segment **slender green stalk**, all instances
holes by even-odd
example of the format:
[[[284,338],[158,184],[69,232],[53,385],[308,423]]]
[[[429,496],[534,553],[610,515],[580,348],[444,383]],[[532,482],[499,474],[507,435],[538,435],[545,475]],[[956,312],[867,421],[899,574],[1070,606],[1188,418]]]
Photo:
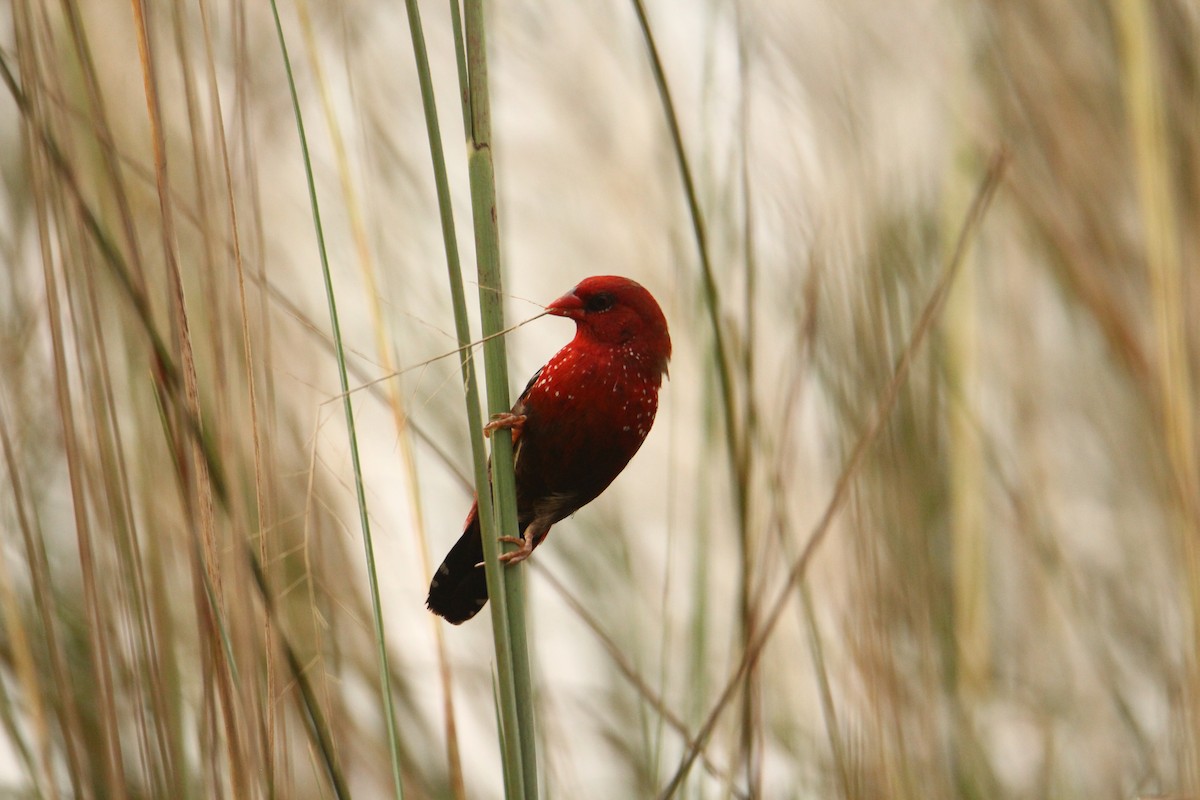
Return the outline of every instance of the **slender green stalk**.
[[[684,144],[681,127],[656,43],[642,0],[632,0],[647,49],[651,67],[670,134],[687,201],[698,253],[706,307],[712,332],[716,371],[720,386],[721,406],[736,515],[739,563],[738,584],[740,633],[740,645],[744,650],[754,638],[756,625],[752,593],[752,546],[749,513],[749,500],[752,464],[747,447],[750,412],[744,421],[738,415],[732,358],[725,343],[719,293],[709,252],[706,222],[700,205],[695,179]],[[756,694],[757,677],[753,666],[746,674],[743,692],[741,757],[750,783],[756,784],[755,736],[757,731]],[[747,359],[747,378],[752,377],[752,360]],[[751,273],[752,251],[748,251],[747,272]],[[753,341],[744,336],[748,352],[752,351]],[[749,241],[751,231],[748,226],[743,233]]]
[[[270,1],[280,48],[285,66],[302,155],[328,306],[332,336],[336,346],[336,358],[354,478],[368,577],[377,654],[380,685],[387,731],[395,797],[403,798],[398,735],[391,689],[390,675],[377,572],[354,419],[345,355],[331,274],[320,215],[318,199],[299,100],[276,1]]]
[[[449,4],[454,35],[454,44],[456,60],[456,73],[458,78],[460,102],[464,131],[471,131],[471,113],[470,109],[471,101],[467,71],[466,56],[461,9],[458,0],[450,0]]]
[[[721,323],[720,300],[708,245],[706,224],[699,200],[693,173],[682,138],[682,132],[655,39],[650,29],[644,6],[641,0],[632,0],[646,44],[652,71],[672,140],[673,149],[679,166],[699,255],[706,306],[714,339],[714,345],[723,403],[722,407],[730,454],[740,462],[735,392],[733,382],[733,370]]]
[[[470,350],[471,339],[448,181],[426,48],[416,0],[405,0],[431,152],[458,341],[463,350],[462,368],[488,583],[498,668],[497,690],[506,790],[509,797],[536,797],[536,765],[532,727],[532,694],[524,624],[521,570],[502,570],[498,559],[496,513],[489,485],[487,456],[483,440],[478,383]],[[464,123],[471,139],[470,166],[479,270],[480,300],[485,339],[485,366],[488,379],[489,408],[495,413],[509,409],[508,372],[503,340],[495,334],[503,330],[495,206],[494,175],[492,171],[481,9],[468,6],[467,29],[478,31],[478,47],[470,53],[472,82],[467,82],[467,51],[462,38],[457,3],[451,3]],[[510,519],[509,532],[517,534],[510,435],[503,432],[494,439],[496,499],[502,507],[500,519]],[[484,117],[482,126],[473,110],[480,109]],[[524,686],[524,702],[519,699],[519,686]]]
[[[510,536],[518,536],[511,431],[501,430],[492,439],[492,491],[495,502],[495,518],[485,517],[482,502],[485,486],[480,486],[480,514],[489,596],[493,599],[492,618],[498,665],[503,744],[510,796],[537,798],[537,775],[532,691],[524,608],[524,569],[504,569],[498,559],[497,528]],[[468,152],[482,327],[489,412],[502,414],[510,409],[507,358],[503,339],[491,335],[504,329],[494,170],[492,158],[485,33],[482,0],[469,0],[463,5],[471,123],[468,129]],[[494,602],[503,596],[504,604]]]

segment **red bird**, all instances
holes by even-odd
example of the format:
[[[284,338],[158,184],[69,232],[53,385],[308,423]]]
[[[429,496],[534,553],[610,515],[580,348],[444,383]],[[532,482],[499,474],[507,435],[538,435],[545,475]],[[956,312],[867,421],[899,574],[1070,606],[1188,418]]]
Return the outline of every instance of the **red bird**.
[[[576,336],[533,376],[510,413],[497,416],[485,429],[485,434],[502,427],[513,430],[518,524],[524,535],[519,539],[504,537],[522,547],[500,557],[510,565],[526,559],[554,525],[594,499],[618,476],[642,444],[656,417],[659,390],[671,355],[671,344],[665,318],[656,300],[639,284],[622,276],[589,277],[547,307],[548,313],[576,321]],[[477,503],[470,509],[464,532],[438,568],[430,585],[427,608],[456,625],[476,615],[488,599]]]

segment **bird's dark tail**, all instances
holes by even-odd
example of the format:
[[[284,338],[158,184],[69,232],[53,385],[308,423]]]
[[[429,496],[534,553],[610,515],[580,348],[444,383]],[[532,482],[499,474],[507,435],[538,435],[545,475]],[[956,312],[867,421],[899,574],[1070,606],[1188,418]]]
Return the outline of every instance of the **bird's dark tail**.
[[[427,599],[427,607],[434,613],[457,625],[475,616],[487,602],[488,596],[485,573],[482,563],[484,559],[477,507],[473,505],[463,533],[434,574]]]

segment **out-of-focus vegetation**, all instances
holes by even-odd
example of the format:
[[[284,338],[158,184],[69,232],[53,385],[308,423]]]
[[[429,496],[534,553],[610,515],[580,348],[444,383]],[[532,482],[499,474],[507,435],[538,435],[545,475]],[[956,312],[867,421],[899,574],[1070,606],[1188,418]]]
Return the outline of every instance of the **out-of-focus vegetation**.
[[[559,526],[526,570],[543,797],[1182,798],[1200,792],[1200,470],[1197,459],[1200,160],[1200,16],[1190,2],[653,2],[644,8],[694,185],[710,284],[637,5],[503,2],[487,4],[494,140],[508,321],[524,320],[587,274],[630,274],[663,301],[677,349],[658,424],[629,469],[602,498]],[[0,18],[0,375],[0,793],[16,797],[334,797],[333,773],[355,797],[391,796],[392,774],[352,468],[296,124],[269,4],[229,0],[10,2]],[[468,429],[452,324],[438,214],[406,14],[400,4],[280,0],[343,327],[379,583],[405,798],[502,796],[488,623],[441,630],[423,606],[429,568],[457,536],[470,502]],[[462,248],[470,251],[470,206],[449,5],[422,3]],[[514,390],[572,333],[563,321],[543,319],[508,336]]]

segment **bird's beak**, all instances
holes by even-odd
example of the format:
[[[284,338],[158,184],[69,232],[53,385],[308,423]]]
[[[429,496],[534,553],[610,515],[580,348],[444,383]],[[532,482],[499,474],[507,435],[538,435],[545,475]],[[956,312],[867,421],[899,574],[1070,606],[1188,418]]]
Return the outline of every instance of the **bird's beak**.
[[[583,315],[584,303],[572,290],[551,303],[546,308],[548,313],[553,315],[578,319]]]

